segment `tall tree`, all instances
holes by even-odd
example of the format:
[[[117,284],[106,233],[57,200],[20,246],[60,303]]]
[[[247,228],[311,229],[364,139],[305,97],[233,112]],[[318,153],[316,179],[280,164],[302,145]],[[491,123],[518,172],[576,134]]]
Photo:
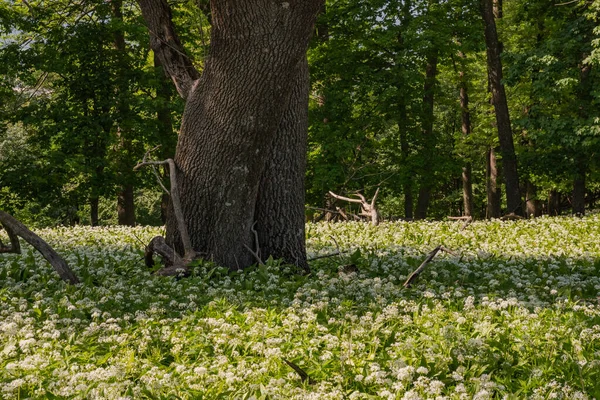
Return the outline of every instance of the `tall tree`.
[[[501,54],[501,45],[498,38],[495,21],[493,0],[481,0],[481,12],[484,23],[488,66],[488,73],[493,105],[495,110],[498,135],[502,157],[503,173],[505,179],[508,213],[523,214],[520,192],[517,163],[507,99],[503,81]],[[501,13],[501,7],[496,13]]]
[[[234,270],[255,263],[254,254],[279,258],[307,269],[304,240],[304,191],[303,186],[305,159],[308,85],[306,53],[316,15],[322,4],[319,0],[276,2],[261,0],[232,0],[211,2],[212,25],[210,51],[201,78],[186,54],[173,27],[169,6],[166,1],[139,0],[140,6],[150,32],[152,46],[186,102],[175,158],[178,169],[183,210],[193,246],[207,257]],[[167,218],[167,241],[181,249],[180,237],[174,215]]]

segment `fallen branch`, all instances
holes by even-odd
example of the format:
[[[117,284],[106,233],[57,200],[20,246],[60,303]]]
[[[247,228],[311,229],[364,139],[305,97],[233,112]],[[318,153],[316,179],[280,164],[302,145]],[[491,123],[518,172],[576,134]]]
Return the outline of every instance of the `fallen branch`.
[[[454,253],[440,245],[433,250],[428,254],[426,258],[416,270],[411,274],[403,285],[406,288],[410,287],[413,282],[422,272],[427,264],[432,261],[439,251],[444,251],[454,255]]]
[[[12,253],[21,254],[21,250],[20,243],[18,237],[15,233],[9,226],[5,226],[0,223],[0,227],[3,226],[7,233],[11,243],[10,247],[5,246],[0,240],[0,253]]]
[[[6,230],[11,240],[13,250],[20,250],[20,245],[15,245],[15,239],[18,243],[18,235],[22,238],[37,250],[50,264],[60,277],[64,281],[71,284],[78,284],[80,281],[61,256],[52,249],[48,244],[19,221],[7,213],[0,211],[0,223]]]
[[[371,201],[372,202],[368,202],[364,196],[360,193],[354,194],[359,198],[352,198],[341,196],[329,191],[329,194],[333,197],[339,200],[347,201],[348,202],[361,204],[361,212],[360,214],[366,217],[370,217],[373,225],[379,225],[379,214],[375,205],[376,200],[379,193],[380,188],[378,187]]]
[[[282,358],[283,361],[296,372],[297,372],[300,377],[302,382],[308,381],[308,383],[312,385],[316,383],[305,371],[298,366],[292,362],[284,358]]]
[[[461,228],[460,229],[461,231],[465,229],[469,224],[473,222],[473,220],[472,216],[464,216],[458,217],[448,216],[448,219],[453,220],[461,220],[465,221]]]
[[[525,218],[521,216],[514,213],[510,213],[501,217],[500,220],[504,221],[511,220],[521,220]]]
[[[176,272],[169,269],[172,267],[179,269],[186,267],[196,257],[196,253],[192,246],[184,218],[178,191],[176,171],[176,166],[173,159],[169,158],[163,161],[147,161],[148,155],[158,147],[153,148],[144,155],[143,160],[134,167],[134,171],[139,169],[144,166],[164,165],[168,165],[169,169],[171,188],[170,192],[174,213],[184,249],[184,255],[182,259],[174,249],[168,250],[169,247],[164,240],[160,241],[155,237],[146,248],[146,264],[151,263],[153,266],[152,257],[153,251],[162,256],[166,266],[163,270],[156,271],[158,275],[163,275],[168,272]]]

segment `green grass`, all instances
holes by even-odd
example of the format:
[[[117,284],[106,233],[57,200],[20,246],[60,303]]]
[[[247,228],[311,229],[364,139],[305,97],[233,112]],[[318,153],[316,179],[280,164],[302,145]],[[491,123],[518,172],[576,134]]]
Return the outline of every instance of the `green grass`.
[[[546,218],[515,222],[476,222],[461,232],[461,222],[386,223],[376,228],[362,223],[307,225],[308,250],[311,256],[335,251],[332,237],[349,253],[312,262],[313,274],[307,277],[293,275],[292,269],[275,261],[234,274],[209,263],[198,263],[189,279],[153,277],[142,263],[142,243],[161,232],[153,228],[58,228],[38,231],[70,264],[84,283],[72,287],[62,282],[37,252],[25,246],[24,255],[0,255],[0,398],[213,399],[346,399],[522,399],[600,399],[600,214],[583,218]],[[409,290],[401,286],[429,251],[440,244],[456,253],[440,253]],[[304,382],[282,359],[286,358],[304,370],[316,383]],[[353,262],[358,268],[358,273],[340,274],[339,266]]]

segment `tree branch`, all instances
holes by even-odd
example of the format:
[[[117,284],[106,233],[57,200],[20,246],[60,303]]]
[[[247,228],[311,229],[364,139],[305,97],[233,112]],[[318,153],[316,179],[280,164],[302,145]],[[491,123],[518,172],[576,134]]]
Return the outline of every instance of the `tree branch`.
[[[176,166],[172,158],[162,161],[145,161],[151,150],[145,154],[143,161],[135,166],[133,170],[137,170],[140,168],[149,165],[162,165],[166,164],[169,165],[171,189],[170,193],[174,211],[184,248],[183,262],[187,264],[195,258],[196,254],[192,246],[189,236],[182,209],[178,190],[176,172]]]
[[[0,223],[6,230],[8,232],[12,242],[14,237],[19,236],[21,237],[43,255],[43,256],[51,265],[58,274],[62,280],[68,283],[75,284],[81,282],[69,267],[62,257],[51,248],[48,244],[19,221],[10,215],[0,210]],[[15,246],[13,241],[13,243],[13,249]]]
[[[444,249],[441,245],[437,247],[431,251],[426,258],[418,268],[412,273],[411,274],[403,285],[406,288],[410,287],[412,283],[421,273],[424,269],[427,264],[432,261],[432,260],[440,250]]]
[[[164,69],[172,79],[180,96],[185,100],[193,88],[194,83],[200,76],[186,52],[180,41],[173,24],[171,10],[166,0],[137,0],[141,9],[143,17],[150,33],[150,44],[152,49],[158,57]]]

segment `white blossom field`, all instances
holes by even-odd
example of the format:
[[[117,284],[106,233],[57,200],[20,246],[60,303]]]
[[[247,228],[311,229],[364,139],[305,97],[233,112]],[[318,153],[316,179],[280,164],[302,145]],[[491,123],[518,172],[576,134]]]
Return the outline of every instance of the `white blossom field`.
[[[342,250],[340,255],[313,260],[309,276],[297,275],[293,268],[272,260],[241,272],[230,272],[209,262],[196,262],[191,277],[178,279],[154,276],[142,260],[144,244],[163,231],[159,228],[83,227],[55,228],[35,231],[64,257],[83,283],[73,286],[64,283],[35,249],[24,245],[23,254],[0,254],[0,399],[547,399],[600,399],[600,214],[581,218],[560,217],[506,222],[476,222],[461,230],[462,222],[393,222],[374,227],[365,223],[307,224],[307,245],[310,258]],[[439,252],[409,289],[402,285],[432,249],[440,245],[452,252]],[[0,230],[0,239],[7,244],[6,232]]]

